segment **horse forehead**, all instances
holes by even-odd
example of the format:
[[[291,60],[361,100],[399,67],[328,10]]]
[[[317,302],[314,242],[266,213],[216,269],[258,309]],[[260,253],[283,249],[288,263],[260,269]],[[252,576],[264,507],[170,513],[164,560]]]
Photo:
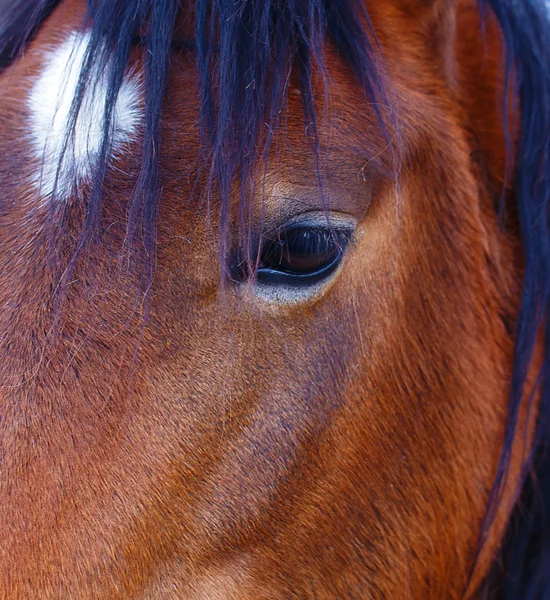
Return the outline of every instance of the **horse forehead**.
[[[45,49],[41,70],[30,91],[27,102],[30,116],[30,139],[34,157],[39,161],[40,167],[33,180],[43,198],[51,197],[54,193],[58,199],[67,199],[74,191],[75,186],[91,178],[103,144],[108,91],[108,69],[92,68],[82,96],[82,102],[77,115],[71,120],[74,100],[78,92],[80,75],[86,60],[86,53],[90,40],[90,34],[72,32],[58,45]],[[143,97],[140,75],[135,73],[125,75],[112,115],[109,150],[111,159],[122,152],[124,145],[135,137],[143,116]],[[72,121],[74,129],[68,138]]]

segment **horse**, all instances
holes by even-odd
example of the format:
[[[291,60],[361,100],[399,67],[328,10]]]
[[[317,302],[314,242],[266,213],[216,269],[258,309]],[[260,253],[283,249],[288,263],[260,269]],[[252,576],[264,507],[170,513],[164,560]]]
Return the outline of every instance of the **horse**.
[[[550,61],[548,8],[539,0],[115,0],[19,0],[6,5],[0,25],[0,593],[2,599],[280,600],[301,599],[550,599],[550,409],[548,329],[550,290]]]

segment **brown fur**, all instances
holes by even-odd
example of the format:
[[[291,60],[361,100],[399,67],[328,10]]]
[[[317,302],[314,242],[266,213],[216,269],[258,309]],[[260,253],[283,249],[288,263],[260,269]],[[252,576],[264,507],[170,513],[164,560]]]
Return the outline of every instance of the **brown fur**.
[[[40,71],[45,48],[79,25],[81,3],[70,0],[52,15],[22,58],[1,75],[0,90],[2,212],[0,216],[0,353],[1,359],[0,599],[271,599],[464,599],[481,523],[500,454],[513,346],[509,331],[517,312],[521,258],[512,223],[507,233],[498,227],[495,204],[503,178],[504,145],[496,101],[499,42],[491,27],[486,48],[479,37],[477,12],[467,2],[387,0],[368,6],[396,88],[396,109],[403,121],[404,163],[399,193],[375,163],[366,166],[350,149],[353,136],[379,146],[381,166],[391,158],[375,131],[372,107],[364,103],[348,67],[327,47],[331,94],[323,130],[323,172],[333,200],[331,208],[361,218],[360,230],[334,283],[317,299],[290,307],[266,305],[246,290],[228,286],[221,293],[215,221],[196,189],[198,96],[192,55],[174,55],[163,120],[162,199],[158,238],[158,257],[149,318],[141,340],[141,311],[131,274],[121,279],[116,254],[124,237],[125,200],[133,186],[138,165],[138,141],[108,178],[104,228],[93,265],[80,261],[64,307],[58,310],[53,299],[59,275],[48,259],[47,213],[22,177],[29,170],[24,102],[32,76]],[[316,202],[312,161],[305,150],[301,97],[291,92],[286,130],[280,132],[281,154],[267,174],[266,222],[275,222]],[[504,504],[468,593],[470,597],[495,557],[513,501],[521,447],[518,443]],[[61,266],[73,250],[83,204],[74,201],[63,214],[63,235],[54,239]],[[63,315],[57,344],[47,342],[57,314]],[[131,374],[134,348],[141,345]]]

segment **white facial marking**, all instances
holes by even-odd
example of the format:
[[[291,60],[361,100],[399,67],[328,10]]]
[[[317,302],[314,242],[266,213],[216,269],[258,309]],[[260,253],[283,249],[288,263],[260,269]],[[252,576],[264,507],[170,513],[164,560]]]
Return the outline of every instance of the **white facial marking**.
[[[94,161],[98,159],[103,139],[103,130],[107,89],[106,74],[92,71],[75,126],[73,141],[68,147],[66,143],[72,103],[77,91],[78,82],[90,36],[86,34],[73,34],[46,58],[44,69],[32,88],[28,101],[31,118],[31,135],[34,151],[41,164],[41,169],[34,179],[42,197],[47,198],[53,194],[60,199],[68,199],[79,183],[90,178],[93,172]],[[112,118],[110,153],[120,152],[122,145],[130,140],[135,133],[142,118],[142,96],[139,76],[127,76],[122,84]]]

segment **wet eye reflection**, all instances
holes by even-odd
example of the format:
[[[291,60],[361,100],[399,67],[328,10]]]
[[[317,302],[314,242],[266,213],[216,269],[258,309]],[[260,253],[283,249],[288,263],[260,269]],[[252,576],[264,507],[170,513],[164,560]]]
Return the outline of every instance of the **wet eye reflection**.
[[[336,267],[340,261],[343,253],[349,242],[352,231],[320,226],[310,226],[297,224],[280,230],[275,240],[266,240],[261,251],[258,273],[259,278],[271,271],[297,277],[316,275]]]
[[[325,214],[313,216],[309,215],[288,222],[270,234],[264,234],[250,254],[251,260],[236,259],[232,271],[232,278],[235,283],[254,280],[261,289],[301,289],[305,291],[328,278],[337,269],[350,242],[356,225],[355,221],[341,219],[328,221]]]

